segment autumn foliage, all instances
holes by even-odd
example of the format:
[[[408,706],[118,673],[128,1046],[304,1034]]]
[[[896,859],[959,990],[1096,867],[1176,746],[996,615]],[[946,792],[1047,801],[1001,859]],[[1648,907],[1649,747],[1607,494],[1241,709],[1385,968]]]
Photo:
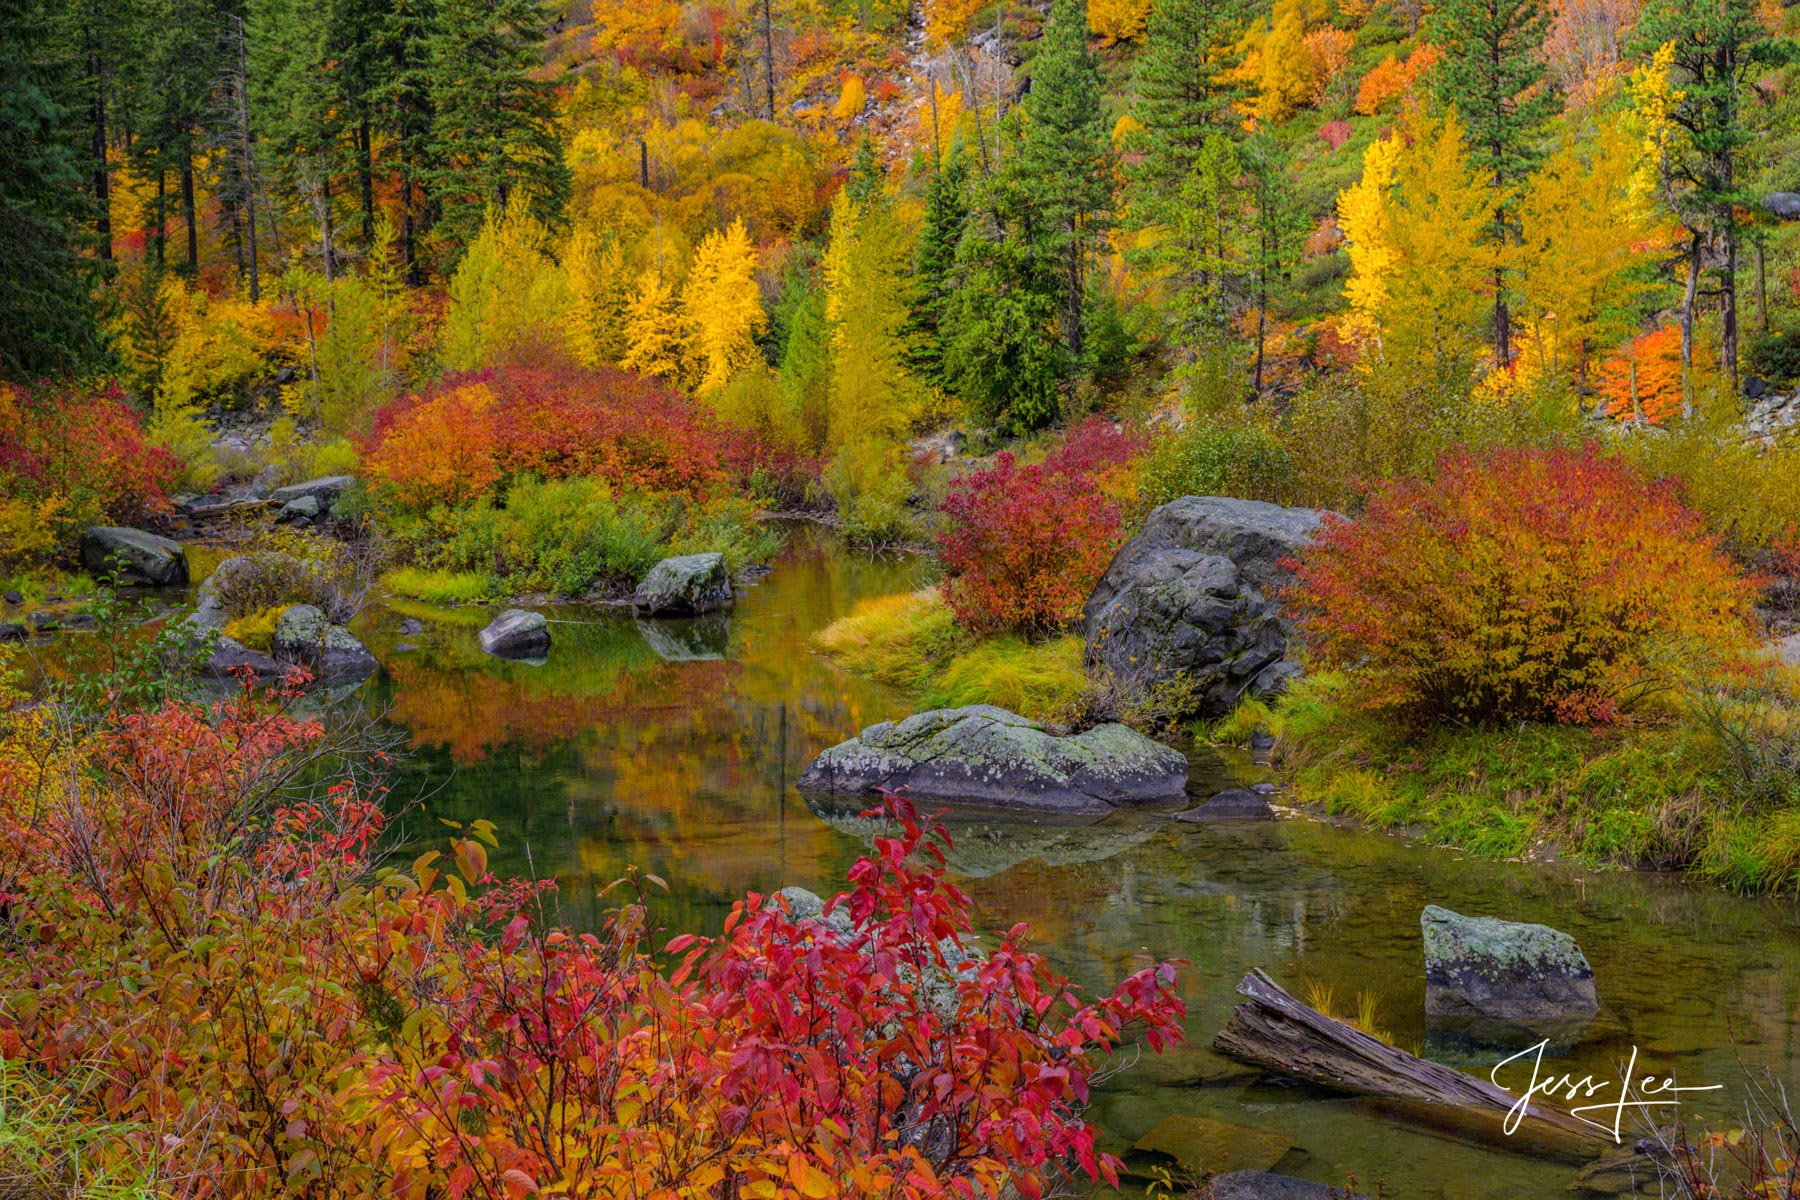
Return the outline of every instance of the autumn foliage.
[[[0,829],[10,849],[0,886],[8,953],[0,962],[0,1056],[62,1090],[70,1116],[119,1131],[98,1153],[131,1161],[170,1196],[473,1197],[660,1195],[782,1198],[992,1196],[1008,1181],[1032,1198],[1078,1173],[1114,1177],[1081,1114],[1102,1055],[1134,1035],[1159,1048],[1181,1036],[1172,965],[1151,965],[1092,1002],[1048,969],[1017,926],[970,955],[970,902],[943,875],[943,831],[923,829],[903,802],[891,803],[892,828],[821,916],[798,916],[783,898],[752,894],[734,909],[720,938],[678,937],[658,954],[639,885],[592,933],[561,929],[543,919],[546,884],[495,880],[486,865],[492,825],[459,828],[448,851],[383,866],[380,792],[345,783],[306,797],[289,790],[321,750],[322,730],[244,695],[207,707],[173,704],[114,723],[91,744],[69,745],[35,710],[13,709],[0,723]]]
[[[698,497],[756,464],[760,451],[747,436],[717,425],[701,408],[655,381],[610,367],[589,370],[560,365],[493,369],[452,375],[432,389],[388,405],[376,417],[365,447],[365,469],[372,482],[412,510],[473,500],[505,481],[527,473],[542,479],[597,477],[622,490]]]
[[[1296,582],[1288,594],[1311,656],[1328,666],[1354,669],[1369,707],[1408,709],[1424,718],[1482,721],[1606,721],[1649,688],[1710,655],[1733,656],[1744,646],[1753,591],[1704,531],[1702,521],[1663,486],[1648,483],[1628,464],[1591,447],[1452,452],[1439,461],[1435,478],[1400,480],[1374,488],[1362,518],[1332,523],[1298,561]]]
[[[1004,630],[1045,631],[1078,617],[1085,599],[1116,549],[1121,519],[1117,477],[1142,448],[1142,440],[1097,417],[1074,430],[1042,463],[1022,466],[1010,452],[1001,452],[991,468],[975,471],[954,482],[941,508],[947,525],[939,537],[940,556],[948,572],[943,592],[959,622],[978,633]]]
[[[28,393],[0,383],[0,567],[27,562],[71,543],[81,528],[105,521],[133,521],[167,509],[166,491],[181,469],[178,460],[164,448],[150,443],[137,416],[115,390],[95,397],[62,393]]]
[[[1402,61],[1391,54],[1366,74],[1360,83],[1354,105],[1355,111],[1364,115],[1374,115],[1413,92],[1420,79],[1443,57],[1440,48],[1425,42]]]
[[[1617,355],[1601,364],[1597,384],[1608,413],[1618,420],[1640,420],[1658,424],[1681,413],[1683,401],[1682,365],[1679,328],[1670,324],[1635,338]]]

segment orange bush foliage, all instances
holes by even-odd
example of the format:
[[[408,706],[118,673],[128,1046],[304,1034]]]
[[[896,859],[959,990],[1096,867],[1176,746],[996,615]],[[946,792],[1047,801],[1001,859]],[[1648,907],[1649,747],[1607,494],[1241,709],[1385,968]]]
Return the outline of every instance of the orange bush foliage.
[[[1391,54],[1365,75],[1359,86],[1354,108],[1356,112],[1365,115],[1375,115],[1411,92],[1426,72],[1442,58],[1442,52],[1434,45],[1426,43],[1419,46],[1403,62]]]
[[[1389,482],[1374,489],[1362,518],[1332,523],[1300,559],[1289,594],[1309,653],[1328,666],[1353,670],[1369,706],[1406,709],[1426,718],[1489,722],[1608,720],[1677,664],[1744,651],[1754,590],[1667,486],[1649,484],[1631,466],[1590,446],[1454,452],[1440,460],[1435,479]]]
[[[1596,382],[1609,414],[1620,420],[1642,419],[1657,425],[1681,413],[1683,398],[1680,337],[1679,327],[1665,326],[1634,339],[1624,351],[1601,364]]]

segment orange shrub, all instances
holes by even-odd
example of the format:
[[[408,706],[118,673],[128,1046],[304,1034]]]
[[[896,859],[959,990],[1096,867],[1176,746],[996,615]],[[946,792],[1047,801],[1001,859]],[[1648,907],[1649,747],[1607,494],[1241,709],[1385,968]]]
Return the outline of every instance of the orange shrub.
[[[1367,73],[1360,84],[1354,106],[1356,112],[1365,115],[1374,115],[1390,104],[1410,93],[1423,75],[1442,58],[1441,51],[1429,42],[1419,46],[1403,62],[1391,54]]]
[[[1601,364],[1596,382],[1609,414],[1619,420],[1643,419],[1658,424],[1681,412],[1683,394],[1679,327],[1665,326],[1634,339],[1622,353]]]
[[[1646,482],[1634,468],[1589,446],[1451,452],[1439,461],[1436,478],[1393,481],[1374,489],[1362,519],[1331,523],[1297,563],[1296,583],[1286,592],[1311,656],[1326,666],[1353,669],[1369,707],[1405,709],[1428,719],[1488,721],[1606,721],[1693,655],[1734,657],[1746,647],[1753,590],[1669,487]]]

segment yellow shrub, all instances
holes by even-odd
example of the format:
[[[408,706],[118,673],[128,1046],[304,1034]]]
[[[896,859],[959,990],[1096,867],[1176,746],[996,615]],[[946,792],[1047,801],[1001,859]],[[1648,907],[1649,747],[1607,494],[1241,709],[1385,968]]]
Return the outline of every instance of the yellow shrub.
[[[56,548],[56,516],[66,503],[62,496],[53,495],[37,501],[24,498],[0,497],[0,568],[19,567],[49,556]]]
[[[224,627],[223,634],[249,648],[267,653],[271,648],[275,628],[280,615],[286,605],[261,609],[231,621]]]

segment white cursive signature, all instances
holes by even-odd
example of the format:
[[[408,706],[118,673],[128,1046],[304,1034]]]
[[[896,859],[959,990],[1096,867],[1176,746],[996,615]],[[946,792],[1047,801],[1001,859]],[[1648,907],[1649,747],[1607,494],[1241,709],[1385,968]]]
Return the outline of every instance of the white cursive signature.
[[[1673,1077],[1634,1076],[1638,1050],[1633,1045],[1631,1057],[1618,1079],[1597,1080],[1590,1074],[1577,1079],[1571,1074],[1541,1076],[1542,1059],[1549,1042],[1544,1040],[1501,1061],[1490,1072],[1490,1081],[1511,1095],[1514,1091],[1499,1080],[1502,1068],[1530,1056],[1532,1066],[1530,1084],[1509,1111],[1503,1132],[1511,1136],[1527,1114],[1533,1096],[1558,1097],[1568,1101],[1589,1099],[1617,1085],[1617,1097],[1607,1102],[1571,1107],[1569,1112],[1582,1122],[1611,1135],[1617,1145],[1622,1142],[1623,1115],[1628,1107],[1646,1111],[1659,1107],[1679,1107],[1681,1094],[1721,1090],[1723,1085],[1677,1086]],[[1587,1114],[1611,1113],[1611,1124],[1588,1118]]]

